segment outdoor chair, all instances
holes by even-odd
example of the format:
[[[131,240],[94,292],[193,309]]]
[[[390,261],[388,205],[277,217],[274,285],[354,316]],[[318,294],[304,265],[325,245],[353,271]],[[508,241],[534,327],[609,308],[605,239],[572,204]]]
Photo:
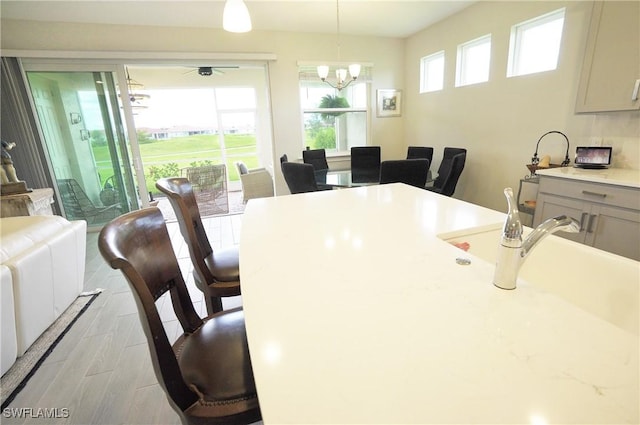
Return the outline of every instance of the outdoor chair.
[[[66,218],[70,220],[86,220],[88,224],[96,224],[108,221],[121,214],[121,205],[118,203],[114,203],[108,206],[99,207],[94,204],[80,185],[75,179],[58,179],[57,182],[65,212]]]
[[[204,216],[223,214],[227,214],[229,210],[228,191],[227,187],[226,168],[226,164],[217,164],[215,165],[209,165],[193,167],[189,167],[182,169],[182,176],[186,178],[191,184],[201,213]]]
[[[273,180],[270,173],[264,168],[248,169],[242,161],[239,161],[235,163],[241,182],[243,194],[243,203],[247,202],[251,199],[267,197],[273,197],[274,193]]]

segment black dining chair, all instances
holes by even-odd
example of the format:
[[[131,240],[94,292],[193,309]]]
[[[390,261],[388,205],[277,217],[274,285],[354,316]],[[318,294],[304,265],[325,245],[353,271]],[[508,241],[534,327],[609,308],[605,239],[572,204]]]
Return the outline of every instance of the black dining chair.
[[[331,189],[329,188],[320,188],[316,182],[314,166],[310,164],[291,162],[284,162],[281,165],[283,175],[291,194],[313,192],[321,190]]]
[[[288,158],[287,154],[283,154],[280,158],[280,162],[281,164],[285,162],[288,162]]]
[[[326,153],[325,149],[307,149],[302,151],[303,157],[303,163],[314,165],[313,166],[316,171],[320,170],[324,170],[329,168],[328,163],[326,157]]]
[[[409,146],[407,150],[407,155],[406,159],[416,159],[421,158],[428,159],[430,163],[432,163],[433,155],[434,150],[433,147],[419,146]]]
[[[351,161],[352,181],[356,183],[373,182],[378,182],[380,176],[381,150],[380,146],[363,146],[359,147],[351,147]]]
[[[441,163],[438,171],[438,175],[432,187],[427,187],[426,189],[449,197],[454,194],[457,183],[464,168],[466,160],[466,150],[458,150],[458,148],[451,148],[448,152],[446,147],[445,149],[445,155]]]
[[[421,188],[425,188],[428,175],[430,161],[421,157],[416,159],[392,160],[382,161],[380,169],[380,184],[395,183],[402,183]]]

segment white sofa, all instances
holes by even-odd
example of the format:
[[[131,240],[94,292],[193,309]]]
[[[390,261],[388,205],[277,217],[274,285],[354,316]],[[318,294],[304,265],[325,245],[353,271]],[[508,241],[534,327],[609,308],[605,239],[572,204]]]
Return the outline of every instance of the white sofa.
[[[69,221],[59,216],[23,216],[0,218],[0,309],[1,328],[0,345],[0,367],[3,375],[11,366],[75,299],[82,290],[84,280],[87,225],[85,221]]]

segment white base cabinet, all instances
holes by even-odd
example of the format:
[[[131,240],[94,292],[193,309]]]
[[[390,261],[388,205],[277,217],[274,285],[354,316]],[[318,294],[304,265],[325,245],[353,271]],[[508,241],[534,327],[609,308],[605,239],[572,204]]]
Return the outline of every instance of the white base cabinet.
[[[579,233],[558,232],[557,235],[635,260],[640,261],[640,190],[635,188],[580,181],[568,179],[540,176],[540,187],[536,204],[536,210],[533,225],[535,227],[548,218],[564,214],[577,219],[581,224]]]

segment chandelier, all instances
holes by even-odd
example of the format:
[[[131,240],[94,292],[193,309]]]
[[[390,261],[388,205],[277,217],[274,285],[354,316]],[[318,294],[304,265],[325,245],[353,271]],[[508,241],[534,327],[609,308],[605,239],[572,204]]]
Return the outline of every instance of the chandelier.
[[[317,73],[321,81],[338,90],[339,92],[353,82],[356,81],[360,73],[361,67],[359,64],[352,64],[348,66],[349,81],[347,78],[347,69],[341,68],[336,69],[336,77],[337,81],[336,86],[327,80],[330,68],[326,65],[321,65],[317,67]],[[341,52],[340,27],[340,23],[339,0],[336,1],[337,38],[338,58],[340,61]]]

